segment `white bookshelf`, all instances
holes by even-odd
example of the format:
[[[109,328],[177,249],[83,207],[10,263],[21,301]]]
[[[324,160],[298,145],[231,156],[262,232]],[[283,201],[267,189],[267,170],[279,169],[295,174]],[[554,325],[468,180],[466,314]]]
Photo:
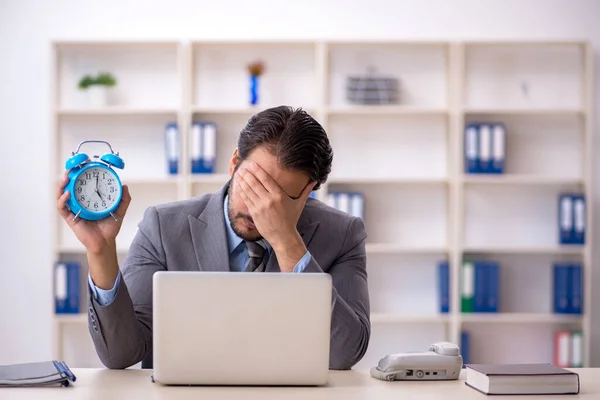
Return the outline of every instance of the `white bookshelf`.
[[[228,164],[240,130],[253,113],[281,103],[304,108],[325,126],[334,150],[334,166],[328,182],[316,195],[325,202],[328,192],[343,190],[364,192],[372,334],[369,350],[356,368],[370,368],[383,356],[394,352],[426,349],[432,341],[447,340],[459,343],[462,330],[471,332],[471,354],[474,362],[503,362],[552,361],[554,331],[562,328],[583,329],[585,342],[584,361],[589,366],[591,298],[592,206],[587,208],[586,246],[558,246],[556,222],[557,194],[564,190],[581,190],[592,205],[593,55],[588,44],[575,42],[411,42],[391,41],[273,41],[60,42],[54,44],[52,173],[61,177],[66,159],[82,139],[104,138],[125,158],[126,166],[120,177],[129,186],[133,199],[117,243],[121,263],[146,207],[215,191],[228,180]],[[466,122],[500,121],[508,128],[505,174],[499,175],[472,175],[463,173],[463,130]],[[501,309],[498,314],[460,313],[460,267],[464,257],[499,260],[501,267]],[[54,317],[54,356],[74,366],[99,366],[87,330],[87,309],[83,295],[80,315],[55,315],[53,302],[50,311]],[[585,265],[584,315],[554,315],[551,311],[551,264],[558,260],[581,260]],[[399,79],[400,103],[380,106],[347,104],[344,91],[347,75],[365,73],[370,69]],[[217,123],[217,161],[214,175],[190,174],[188,130],[195,119]],[[105,69],[115,74],[119,82],[109,107],[91,108],[75,84],[83,74]],[[58,216],[54,236],[55,260],[75,259],[86,265],[85,251]],[[164,128],[167,122],[178,122],[181,135],[180,174],[168,176],[164,152]],[[246,63],[263,59],[267,69],[260,85],[261,103],[249,106]],[[437,262],[450,261],[451,313],[439,314]],[[87,266],[82,272],[82,294],[86,288]]]

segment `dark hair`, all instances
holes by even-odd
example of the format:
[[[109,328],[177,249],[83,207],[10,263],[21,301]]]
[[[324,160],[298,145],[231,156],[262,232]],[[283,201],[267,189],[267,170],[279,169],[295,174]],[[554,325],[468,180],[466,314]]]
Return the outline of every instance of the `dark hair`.
[[[333,152],[324,128],[312,117],[301,108],[295,109],[288,106],[279,106],[267,109],[252,116],[240,133],[238,141],[238,150],[240,161],[244,161],[255,148],[263,146],[272,154],[277,157],[280,166],[286,169],[305,172],[309,175],[311,181],[317,182],[313,190],[319,189],[321,184],[325,183],[330,172],[333,158]]]

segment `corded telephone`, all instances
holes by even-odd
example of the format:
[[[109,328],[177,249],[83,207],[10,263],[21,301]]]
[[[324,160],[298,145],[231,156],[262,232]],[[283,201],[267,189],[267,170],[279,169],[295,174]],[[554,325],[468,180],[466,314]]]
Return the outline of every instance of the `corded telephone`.
[[[399,380],[453,380],[458,379],[463,365],[463,360],[459,348],[455,344],[447,342],[438,342],[432,344],[426,352],[414,352],[400,353],[388,355],[381,359],[376,367],[371,368],[370,373],[374,378],[390,381]]]

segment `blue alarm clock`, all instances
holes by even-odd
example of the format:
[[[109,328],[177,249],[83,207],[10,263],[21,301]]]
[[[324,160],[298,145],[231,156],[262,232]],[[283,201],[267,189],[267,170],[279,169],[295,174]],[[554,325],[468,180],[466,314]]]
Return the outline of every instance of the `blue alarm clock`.
[[[124,169],[124,161],[120,158],[118,153],[114,153],[109,143],[105,141],[89,140],[80,143],[77,149],[66,162],[69,181],[64,191],[70,190],[70,194],[67,204],[69,208],[75,215],[74,219],[79,218],[92,221],[102,220],[110,216],[117,220],[114,212],[119,205],[122,197],[122,183],[114,168]],[[86,153],[80,153],[81,146],[86,143],[105,143],[111,151],[100,157],[96,155],[91,158]]]

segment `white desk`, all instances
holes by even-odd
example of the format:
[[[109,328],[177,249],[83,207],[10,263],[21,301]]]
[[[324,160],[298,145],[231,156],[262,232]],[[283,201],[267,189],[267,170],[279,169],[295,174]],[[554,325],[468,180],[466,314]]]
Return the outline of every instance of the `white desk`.
[[[148,380],[149,370],[72,369],[78,379],[73,386],[66,388],[0,388],[0,399],[16,400],[20,399],[53,400],[79,399],[102,400],[131,399],[208,400],[231,399],[254,400],[293,400],[298,399],[321,400],[385,400],[420,399],[429,400],[440,399],[481,400],[489,398],[464,384],[465,373],[463,369],[460,380],[454,381],[426,382],[384,382],[370,377],[368,372],[346,371],[331,371],[329,383],[326,387],[177,387],[161,386]],[[572,369],[580,374],[581,391],[579,396],[546,396],[552,400],[580,398],[594,400],[600,399],[600,368],[592,369]],[[493,400],[504,398],[512,400],[527,399],[542,399],[538,396],[493,396]]]

